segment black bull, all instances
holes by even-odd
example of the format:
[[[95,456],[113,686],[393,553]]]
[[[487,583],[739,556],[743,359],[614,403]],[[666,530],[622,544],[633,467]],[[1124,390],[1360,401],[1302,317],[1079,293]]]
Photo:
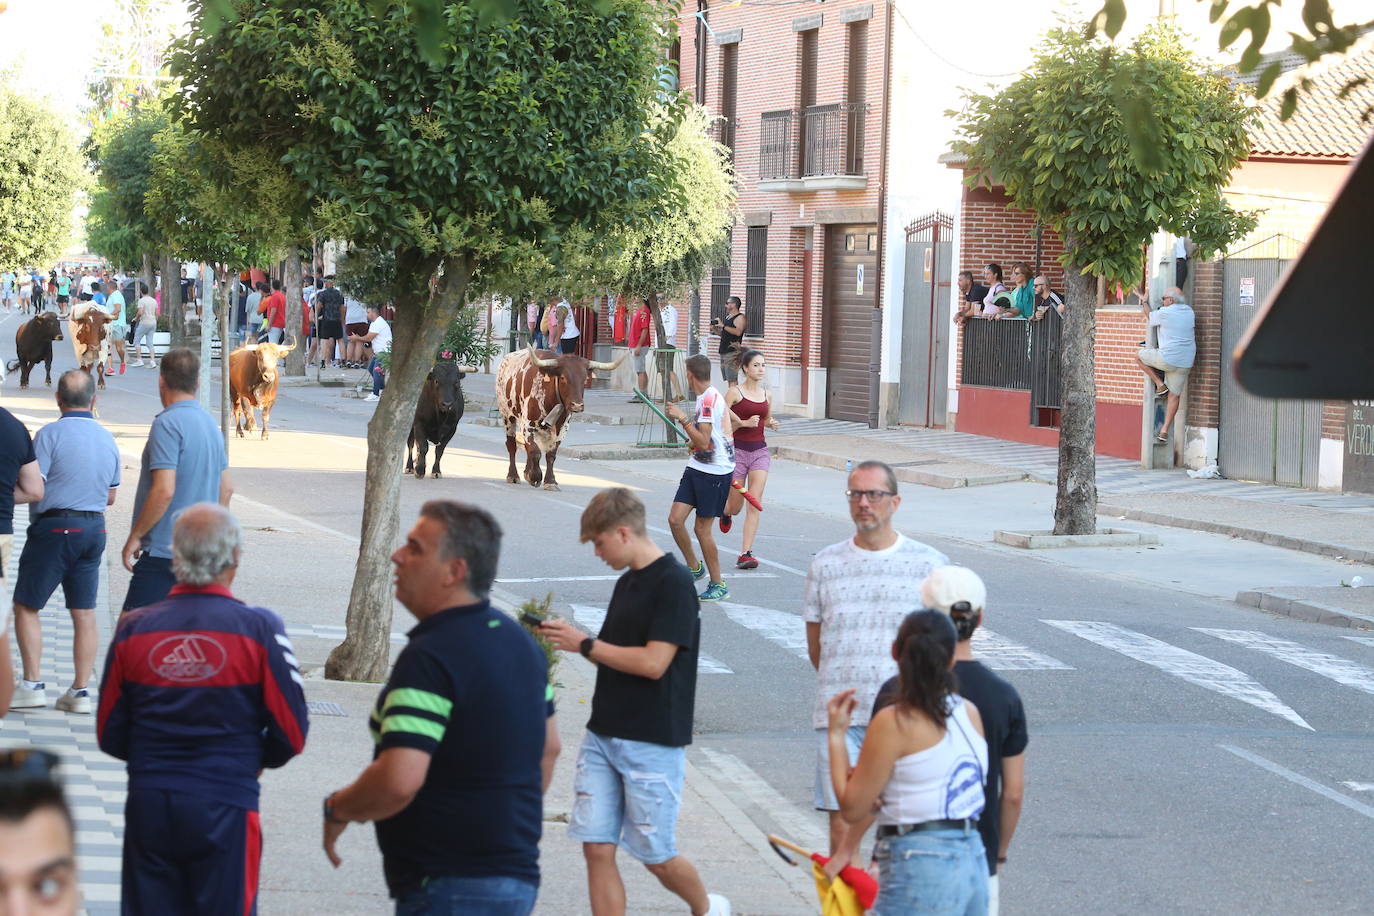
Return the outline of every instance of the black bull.
[[[417,478],[425,477],[428,444],[436,445],[432,474],[434,478],[441,478],[440,463],[445,447],[454,435],[466,408],[460,379],[467,373],[475,371],[447,361],[437,362],[428,375],[419,397],[414,420],[407,441],[406,473],[414,473]]]
[[[53,340],[62,340],[61,325],[57,313],[45,312],[19,326],[16,335],[16,359],[10,362],[7,371],[13,371],[17,366],[21,371],[20,388],[28,388],[31,370],[40,362],[45,363],[46,385],[52,386],[51,371],[53,357],[52,344]]]

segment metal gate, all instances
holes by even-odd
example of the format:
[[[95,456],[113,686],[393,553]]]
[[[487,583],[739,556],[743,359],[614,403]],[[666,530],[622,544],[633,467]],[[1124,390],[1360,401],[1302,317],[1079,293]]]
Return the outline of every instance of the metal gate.
[[[943,426],[946,422],[950,320],[949,301],[951,280],[953,220],[949,215],[936,211],[911,223],[906,230],[905,270],[898,420],[901,424],[924,426]]]
[[[1259,398],[1244,391],[1235,378],[1231,358],[1241,338],[1290,261],[1284,258],[1227,258],[1223,268],[1222,359],[1218,455],[1219,468],[1225,477],[1284,485],[1316,488],[1317,484],[1321,426],[1322,401]]]

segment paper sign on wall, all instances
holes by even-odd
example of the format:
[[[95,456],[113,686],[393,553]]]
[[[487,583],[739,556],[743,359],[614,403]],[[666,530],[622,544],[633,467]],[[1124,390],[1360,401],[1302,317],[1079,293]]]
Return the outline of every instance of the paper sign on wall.
[[[865,271],[865,265],[862,264],[857,265],[856,286],[856,295],[863,295],[864,291]]]
[[[923,268],[923,280],[928,283],[931,281],[932,275],[933,247],[927,247],[924,249]]]
[[[1255,278],[1251,277],[1242,277],[1239,282],[1239,304],[1242,306],[1253,306],[1255,303]]]

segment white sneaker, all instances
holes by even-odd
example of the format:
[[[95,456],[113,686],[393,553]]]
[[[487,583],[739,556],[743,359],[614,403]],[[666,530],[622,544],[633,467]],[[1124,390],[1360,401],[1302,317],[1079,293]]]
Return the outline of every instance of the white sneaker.
[[[45,686],[41,685],[36,688],[27,688],[21,683],[16,685],[10,706],[11,709],[37,708],[47,708],[47,701],[45,691]]]
[[[369,402],[375,402],[379,401],[379,396],[375,394],[370,394],[362,400]]]
[[[128,363],[129,366],[134,367],[140,367],[144,366],[144,361],[140,359],[133,362]]]
[[[707,895],[710,906],[706,916],[731,916],[732,912],[730,901],[722,895],[712,893]]]
[[[70,689],[55,701],[55,707],[60,710],[71,713],[80,714],[90,714],[92,710],[92,699],[87,688],[74,692]]]

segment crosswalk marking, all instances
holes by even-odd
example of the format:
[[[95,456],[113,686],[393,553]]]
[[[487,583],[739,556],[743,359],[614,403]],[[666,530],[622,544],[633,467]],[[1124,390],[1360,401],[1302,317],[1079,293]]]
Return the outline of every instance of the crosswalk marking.
[[[1292,665],[1308,670],[1348,687],[1374,694],[1374,669],[1330,654],[1313,650],[1291,641],[1272,637],[1257,631],[1236,630],[1193,627],[1196,631],[1264,653]]]
[[[980,627],[974,633],[971,641],[975,659],[994,670],[1076,670],[1055,658],[1014,642],[994,632]]]
[[[1369,792],[1374,791],[1374,783],[1357,781],[1343,781],[1342,784],[1353,791],[1358,792]]]
[[[1228,665],[1137,632],[1106,622],[1071,620],[1044,620],[1043,622],[1194,684],[1251,705],[1309,730],[1314,730],[1298,713],[1248,675]]]
[[[809,661],[804,622],[801,616],[773,609],[722,601],[716,604],[735,622],[755,632],[802,659]]]
[[[606,609],[594,606],[571,604],[576,621],[592,633],[596,633],[600,631],[606,615]],[[705,674],[734,674],[732,670],[722,662],[698,650],[698,673]]]
[[[1345,635],[1344,638],[1361,644],[1369,647],[1374,648],[1374,637]]]

